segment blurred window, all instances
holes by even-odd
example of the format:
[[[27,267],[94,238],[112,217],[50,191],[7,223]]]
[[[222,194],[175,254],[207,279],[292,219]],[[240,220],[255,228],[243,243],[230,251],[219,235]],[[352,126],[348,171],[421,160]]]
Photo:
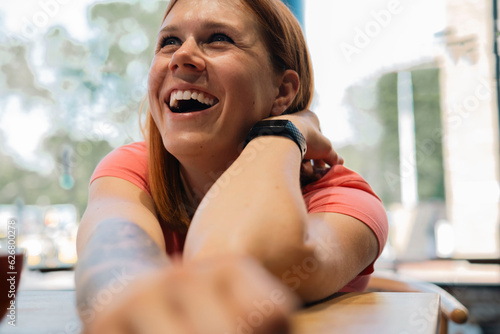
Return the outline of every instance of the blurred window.
[[[391,223],[390,242],[383,256],[388,259],[416,259],[440,257],[475,258],[499,258],[498,128],[496,34],[492,3],[485,0],[357,0],[340,2],[328,0],[304,1],[303,25],[310,48],[315,75],[315,97],[311,108],[319,115],[323,130],[350,167],[366,178],[385,203]],[[36,230],[45,235],[36,241],[25,240],[36,252],[41,249],[65,249],[57,261],[67,263],[73,259],[69,244],[50,245],[49,235],[62,232],[55,228],[80,217],[86,205],[89,179],[97,163],[114,147],[142,139],[139,125],[139,110],[146,93],[147,76],[156,36],[167,1],[156,0],[114,1],[76,0],[70,2],[25,0],[0,4],[0,125],[1,147],[0,200],[2,217],[10,210],[25,212],[22,225],[27,236]],[[57,205],[68,205],[75,210],[65,214],[43,211]],[[64,230],[70,243],[72,226]]]
[[[491,1],[443,0],[404,1],[392,0],[337,2],[325,1],[305,1],[305,29],[311,51],[316,81],[316,96],[312,108],[319,114],[323,129],[345,160],[347,166],[361,173],[384,201],[391,223],[390,241],[384,254],[385,259],[414,260],[441,257],[495,259],[500,258],[498,213],[499,207],[499,150],[497,90],[496,22]]]

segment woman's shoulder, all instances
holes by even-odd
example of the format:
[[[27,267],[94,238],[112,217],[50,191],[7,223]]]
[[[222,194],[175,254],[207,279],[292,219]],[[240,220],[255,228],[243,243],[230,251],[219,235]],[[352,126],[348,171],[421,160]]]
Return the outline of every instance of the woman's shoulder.
[[[131,182],[139,187],[148,193],[150,193],[148,182],[148,158],[147,147],[145,141],[141,141],[124,145],[116,148],[104,157],[97,166],[91,178],[90,183],[92,183],[97,178],[106,176],[117,177]]]
[[[99,164],[97,168],[115,168],[119,166],[123,168],[129,168],[138,165],[147,169],[147,150],[145,141],[141,141],[139,142],[135,142],[118,147],[113,150],[104,157]]]
[[[147,157],[147,149],[146,142],[144,141],[138,141],[136,142],[135,142],[123,145],[116,148],[111,152],[107,155],[116,155],[120,156],[123,155],[130,156],[130,155]]]

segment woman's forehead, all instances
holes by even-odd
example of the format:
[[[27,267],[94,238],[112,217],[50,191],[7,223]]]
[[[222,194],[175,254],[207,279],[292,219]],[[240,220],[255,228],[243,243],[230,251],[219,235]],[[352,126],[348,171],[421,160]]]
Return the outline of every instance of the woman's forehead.
[[[176,29],[180,28],[182,24],[189,23],[205,28],[214,28],[226,26],[230,26],[241,31],[257,30],[258,26],[257,22],[249,9],[239,0],[177,0],[166,16],[162,24],[162,29],[168,26],[172,26]]]
[[[248,7],[240,0],[176,0],[170,8],[169,12],[166,16],[170,15],[174,11],[178,11],[180,6],[185,11],[190,9],[193,14],[202,14],[211,13],[209,14],[216,17],[220,16],[221,18],[226,12],[231,12],[236,16],[252,16],[252,14]]]

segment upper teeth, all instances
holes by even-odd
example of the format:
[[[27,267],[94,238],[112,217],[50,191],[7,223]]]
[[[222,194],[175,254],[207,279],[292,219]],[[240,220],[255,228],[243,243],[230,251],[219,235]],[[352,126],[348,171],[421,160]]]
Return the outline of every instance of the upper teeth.
[[[203,103],[211,106],[214,105],[215,99],[214,97],[210,96],[206,93],[188,90],[176,90],[171,93],[170,100],[170,107],[178,107],[178,100],[188,100],[192,99],[197,100],[201,103]]]

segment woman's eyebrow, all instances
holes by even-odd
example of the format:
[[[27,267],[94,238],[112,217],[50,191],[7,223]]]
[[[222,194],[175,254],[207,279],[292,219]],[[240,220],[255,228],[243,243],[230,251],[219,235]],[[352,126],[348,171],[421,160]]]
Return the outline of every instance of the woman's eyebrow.
[[[200,27],[204,30],[214,30],[219,29],[230,30],[235,32],[238,31],[237,27],[236,27],[232,24],[222,22],[218,21],[208,21],[201,23]],[[166,33],[175,33],[181,30],[181,28],[177,25],[167,25],[159,31],[158,35],[160,35]]]
[[[178,31],[180,29],[177,26],[173,25],[167,25],[159,31],[158,36],[163,34],[166,33],[174,33]]]
[[[202,26],[205,29],[225,29],[236,30],[236,28],[233,24],[217,21],[207,21],[209,22],[204,22]]]

